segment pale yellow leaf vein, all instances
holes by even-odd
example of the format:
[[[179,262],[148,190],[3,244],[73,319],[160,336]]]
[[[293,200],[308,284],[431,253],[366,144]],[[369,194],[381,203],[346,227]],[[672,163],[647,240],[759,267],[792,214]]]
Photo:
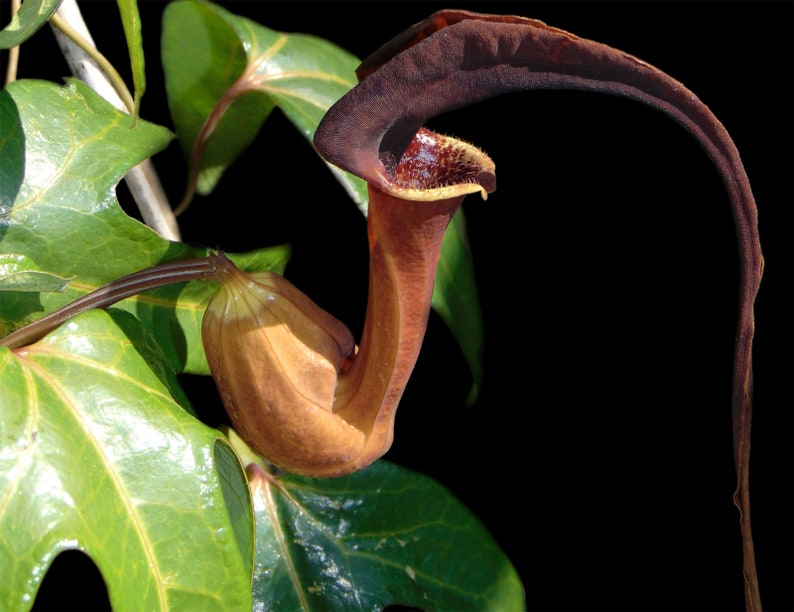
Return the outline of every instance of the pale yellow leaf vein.
[[[97,440],[91,433],[90,427],[77,407],[72,403],[68,392],[62,386],[58,378],[54,377],[39,364],[35,360],[20,356],[30,369],[36,372],[43,381],[48,384],[53,391],[61,400],[65,406],[72,407],[70,411],[81,428],[85,433],[85,437],[93,447],[98,457],[102,458],[105,468],[105,472],[111,480],[128,511],[132,525],[139,538],[147,560],[147,564],[156,575],[156,586],[161,609],[166,609],[166,597],[162,569],[158,566],[157,558],[151,546],[143,521],[134,504],[131,495],[124,485],[123,480],[114,468],[112,462],[108,460]]]
[[[70,149],[64,160],[46,180],[32,191],[28,199],[15,203],[11,213],[15,214],[31,206],[42,199],[52,188],[64,174],[66,167],[74,156],[74,149]],[[31,177],[27,176],[22,180],[28,185],[33,184]]]
[[[324,522],[316,518],[304,505],[295,498],[287,488],[287,484],[278,487],[288,501],[296,508],[298,512],[305,516],[309,522],[317,531],[324,534],[326,538],[334,543],[345,559],[349,559],[352,556],[367,558],[366,555],[357,552],[353,552],[343,544],[343,539],[328,530]],[[396,562],[388,562],[381,560],[382,564],[402,569],[403,565]]]
[[[29,354],[47,355],[62,359],[67,362],[82,366],[86,369],[111,374],[117,379],[130,384],[146,393],[169,402],[173,401],[172,397],[161,389],[155,388],[141,382],[139,378],[127,374],[122,370],[115,369],[114,364],[121,360],[121,354],[109,364],[98,363],[93,359],[74,354],[60,348],[56,345],[38,344],[28,350]],[[103,337],[99,335],[83,334],[88,338],[92,337],[96,338]],[[108,338],[115,340],[110,335]]]
[[[34,456],[35,444],[34,435],[39,416],[37,408],[37,402],[33,401],[36,395],[34,384],[29,370],[23,368],[27,396],[32,399],[28,404],[28,413],[30,417],[27,421],[27,431],[30,442],[26,444],[22,452],[12,468],[12,474],[7,474],[9,483],[6,493],[0,505],[0,524],[2,524],[4,516],[16,491]],[[3,362],[8,363],[12,354],[9,350]],[[0,371],[6,365],[2,364]]]
[[[88,137],[79,139],[73,136],[68,151],[54,172],[40,185],[36,189],[27,200],[18,202],[14,206],[13,211],[18,212],[30,206],[43,198],[66,173],[67,168],[71,165],[75,158],[76,153],[86,144],[90,144],[95,141],[104,137],[113,129],[118,126],[117,120],[105,125],[102,129]],[[70,135],[74,133],[71,118],[67,130]],[[29,183],[33,182],[26,177],[24,182]],[[70,118],[71,114],[66,116]]]
[[[318,531],[325,533],[326,537],[337,545],[342,555],[346,558],[355,557],[372,560],[381,565],[402,570],[405,564],[382,556],[374,555],[362,550],[353,550],[343,544],[342,539],[329,532],[322,521],[313,516],[309,510],[289,493],[283,486],[282,491],[287,499],[296,506],[299,512],[303,513]],[[473,593],[464,589],[458,585],[444,581],[443,582],[425,572],[419,567],[412,568],[416,575],[421,577],[427,582],[443,585],[447,589],[457,592],[469,597]],[[451,529],[463,529],[439,520],[421,523],[421,528],[444,527]],[[395,537],[402,534],[407,536],[416,532],[419,527],[415,526],[400,530],[389,529],[388,537]],[[364,532],[356,532],[355,537],[361,539],[383,534],[368,534]],[[294,486],[310,492],[322,495],[325,493],[309,487]]]
[[[297,69],[295,70],[286,70],[267,74],[266,82],[291,78],[337,83],[350,89],[355,83],[336,74],[314,70]]]
[[[309,604],[302,586],[296,569],[286,543],[286,538],[279,519],[275,501],[273,494],[273,485],[265,479],[261,485],[261,489],[275,535],[289,574],[298,596],[303,610],[309,610]],[[286,494],[282,487],[278,488]]]
[[[260,89],[272,96],[277,95],[287,99],[299,101],[317,108],[324,112],[328,109],[328,105],[327,101],[304,95],[297,93],[293,90],[275,87],[265,86]]]
[[[288,37],[284,34],[280,34],[270,47],[260,51],[257,47],[256,42],[259,38],[247,22],[245,25],[250,35],[250,40],[254,41],[255,48],[251,50],[251,63],[256,66],[261,65],[267,62],[281,50],[288,41]]]

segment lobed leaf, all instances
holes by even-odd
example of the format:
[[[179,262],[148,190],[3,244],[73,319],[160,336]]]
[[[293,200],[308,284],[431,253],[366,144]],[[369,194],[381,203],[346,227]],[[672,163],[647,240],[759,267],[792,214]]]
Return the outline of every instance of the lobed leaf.
[[[90,555],[103,575],[114,610],[134,604],[134,609],[251,609],[250,578],[253,527],[248,490],[239,462],[233,465],[225,439],[186,412],[187,402],[175,381],[174,374],[149,334],[130,314],[117,310],[112,314],[95,310],[79,316],[35,345],[13,352],[0,347],[0,440],[0,574],[0,600],[4,609],[28,609],[48,566],[59,552],[76,548]]]
[[[0,291],[0,336],[7,333],[121,276],[167,261],[205,255],[207,251],[164,240],[146,226],[126,215],[115,200],[115,185],[131,167],[164,147],[171,139],[170,131],[118,111],[84,84],[75,80],[62,87],[45,81],[15,81],[0,93],[0,157],[9,162],[0,166],[0,254],[23,259],[28,282],[36,271],[37,283],[58,278],[71,280],[62,292],[41,292],[49,287],[38,285],[39,291]],[[150,329],[162,346],[172,366],[178,371],[208,374],[200,336],[201,319],[205,305],[216,289],[212,283],[194,283],[169,286],[124,301],[120,306],[131,311]],[[244,268],[282,270],[289,252],[283,247],[232,258]],[[11,270],[1,282],[12,283]]]

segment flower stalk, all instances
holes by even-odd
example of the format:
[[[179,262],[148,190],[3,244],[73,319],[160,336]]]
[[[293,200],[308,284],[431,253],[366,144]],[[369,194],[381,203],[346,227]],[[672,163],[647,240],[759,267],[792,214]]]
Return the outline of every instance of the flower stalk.
[[[34,343],[70,319],[86,311],[97,308],[107,308],[120,301],[146,291],[176,283],[200,279],[211,279],[217,272],[217,263],[219,255],[213,255],[206,257],[165,263],[125,276],[84,295],[63,307],[14,331],[0,339],[0,346],[15,349]]]

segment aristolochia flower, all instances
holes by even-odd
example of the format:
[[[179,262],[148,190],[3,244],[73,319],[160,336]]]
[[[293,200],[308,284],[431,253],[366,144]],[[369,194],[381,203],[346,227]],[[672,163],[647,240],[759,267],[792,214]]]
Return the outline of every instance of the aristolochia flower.
[[[370,185],[368,228],[370,251],[369,295],[363,335],[357,350],[349,330],[282,277],[272,273],[246,274],[220,254],[214,279],[222,285],[207,307],[203,323],[203,342],[210,367],[235,430],[248,445],[279,468],[309,476],[337,476],[361,469],[383,455],[392,444],[395,412],[419,353],[427,324],[436,269],[444,231],[466,194],[494,189],[493,162],[473,146],[422,129],[399,160],[391,164],[389,193]]]

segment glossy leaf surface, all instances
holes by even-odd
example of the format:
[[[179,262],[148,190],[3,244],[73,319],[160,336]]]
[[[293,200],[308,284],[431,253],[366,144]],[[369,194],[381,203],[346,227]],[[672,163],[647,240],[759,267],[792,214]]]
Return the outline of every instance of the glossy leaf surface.
[[[11,253],[2,253],[0,257],[0,291],[40,292],[61,291],[66,289],[71,279],[44,272],[36,269],[34,264],[28,256]]]
[[[4,609],[28,608],[49,564],[62,550],[79,549],[91,556],[104,577],[113,606],[134,602],[137,609],[239,609],[250,606],[249,574],[252,542],[246,485],[239,465],[229,461],[230,451],[212,449],[226,443],[218,432],[202,424],[184,410],[185,400],[160,350],[140,324],[127,313],[92,311],[76,318],[38,343],[16,353],[0,348],[0,417],[3,445],[0,462],[0,570],[4,578],[0,587],[0,600]],[[223,478],[215,467],[220,456]],[[231,516],[223,499],[231,500]]]
[[[257,537],[257,551],[254,575],[254,600],[262,609],[345,610],[380,610],[393,603],[425,609],[452,610],[474,609],[521,610],[525,607],[523,589],[517,574],[481,523],[448,491],[429,478],[381,460],[361,472],[338,479],[314,479],[286,476],[274,481],[266,477],[252,480]]]

